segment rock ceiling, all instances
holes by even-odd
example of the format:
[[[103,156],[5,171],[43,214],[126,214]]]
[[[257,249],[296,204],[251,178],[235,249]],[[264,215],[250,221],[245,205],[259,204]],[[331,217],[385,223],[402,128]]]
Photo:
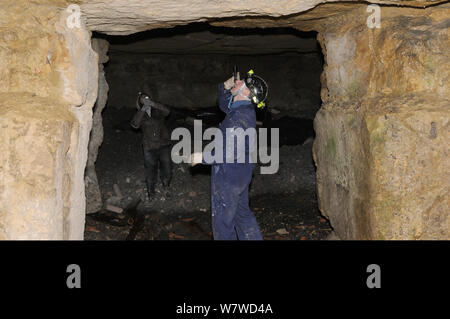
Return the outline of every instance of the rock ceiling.
[[[128,52],[146,54],[237,54],[277,54],[281,53],[285,54],[308,53],[320,51],[314,33],[305,33],[299,32],[293,29],[239,29],[242,32],[233,32],[238,29],[218,28],[204,25],[207,29],[196,31],[198,24],[193,26],[179,27],[172,29],[170,34],[153,30],[126,37],[106,37],[111,44],[110,52]]]
[[[157,0],[80,0],[83,15],[89,28],[93,30],[112,35],[125,35],[157,28],[165,28],[193,22],[204,22],[227,23],[227,20],[237,17],[254,17],[266,19],[266,26],[278,26],[277,18],[295,18],[295,23],[303,29],[317,29],[324,17],[341,13],[345,10],[351,10],[355,4],[367,3],[359,1],[347,1],[343,2],[332,0],[248,0],[244,1],[238,0],[179,0],[175,1]],[[443,0],[432,1],[420,0],[406,1],[386,0],[372,0],[368,3],[372,3],[399,6],[417,7],[421,8],[438,3],[447,1]]]

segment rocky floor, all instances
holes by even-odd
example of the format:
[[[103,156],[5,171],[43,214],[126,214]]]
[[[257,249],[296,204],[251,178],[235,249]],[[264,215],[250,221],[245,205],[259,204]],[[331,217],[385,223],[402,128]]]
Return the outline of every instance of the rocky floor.
[[[201,165],[193,168],[186,164],[174,164],[170,198],[160,192],[160,185],[157,186],[157,198],[150,202],[146,195],[143,160],[140,144],[141,134],[130,129],[125,125],[135,111],[111,109],[104,111],[104,141],[99,152],[96,168],[104,203],[125,209],[122,213],[115,213],[104,210],[86,216],[85,240],[205,240],[212,239],[210,208],[210,167]],[[272,175],[261,175],[257,165],[250,189],[250,207],[254,212],[266,240],[322,240],[330,234],[331,228],[328,222],[318,211],[315,189],[315,171],[311,151],[312,143],[308,142],[304,145],[285,145],[280,147],[280,166],[278,172]]]

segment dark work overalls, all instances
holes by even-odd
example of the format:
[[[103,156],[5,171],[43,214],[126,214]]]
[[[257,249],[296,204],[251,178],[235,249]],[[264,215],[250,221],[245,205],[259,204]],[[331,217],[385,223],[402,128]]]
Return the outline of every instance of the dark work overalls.
[[[207,163],[203,160],[203,164],[211,164],[211,192],[212,222],[213,234],[215,240],[262,240],[262,236],[256,219],[249,207],[249,185],[251,181],[254,164],[249,161],[249,143],[245,142],[245,149],[246,159],[245,163],[237,163],[236,159],[237,155],[237,145],[235,145],[235,163],[226,163],[226,128],[241,128],[245,130],[249,128],[256,128],[256,116],[253,104],[249,101],[241,101],[233,102],[228,109],[228,105],[232,94],[227,90],[225,90],[223,84],[219,84],[219,106],[222,111],[226,113],[226,117],[219,126],[223,136],[224,158],[222,163],[211,162]]]
[[[157,182],[158,170],[158,162],[159,164],[161,181],[164,187],[168,187],[170,183],[172,174],[171,159],[171,142],[169,132],[165,122],[165,119],[170,112],[170,109],[159,103],[154,103],[151,109],[151,117],[145,112],[141,110],[136,113],[131,122],[131,126],[134,128],[141,128],[143,133],[143,143],[144,163],[146,170],[146,182],[149,195],[153,194],[155,190],[155,186]]]

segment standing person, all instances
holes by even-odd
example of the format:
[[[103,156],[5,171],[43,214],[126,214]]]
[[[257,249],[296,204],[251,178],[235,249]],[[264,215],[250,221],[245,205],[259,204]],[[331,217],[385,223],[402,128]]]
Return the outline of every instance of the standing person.
[[[142,144],[144,156],[144,163],[146,171],[146,181],[148,196],[151,201],[155,195],[155,188],[158,176],[158,163],[159,165],[160,177],[164,190],[165,196],[169,196],[168,191],[172,175],[171,156],[171,143],[169,131],[165,122],[166,117],[170,114],[170,109],[165,105],[152,101],[148,95],[143,93],[139,92],[137,100],[137,104],[138,110],[131,122],[131,126],[136,129],[141,128],[143,133],[143,142]]]
[[[231,164],[226,161],[227,156],[226,137],[228,129],[236,130],[238,128],[245,130],[256,127],[256,116],[254,104],[260,107],[264,106],[263,102],[267,95],[268,87],[264,80],[254,75],[252,69],[246,78],[242,81],[233,77],[223,83],[219,84],[219,107],[227,115],[219,127],[222,133],[224,150],[223,161],[208,163],[203,160],[202,153],[195,153],[191,155],[191,166],[199,163],[212,164],[211,177],[211,198],[213,235],[215,240],[262,240],[261,232],[255,217],[249,206],[249,185],[251,181],[254,164],[250,162],[250,141],[241,145],[245,150],[239,149],[234,145],[234,160]],[[245,153],[245,163],[238,163],[236,159],[239,152]]]

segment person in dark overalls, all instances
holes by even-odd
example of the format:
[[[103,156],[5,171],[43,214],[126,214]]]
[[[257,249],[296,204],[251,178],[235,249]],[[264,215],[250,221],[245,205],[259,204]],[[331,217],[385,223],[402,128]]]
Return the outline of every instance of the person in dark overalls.
[[[160,178],[166,196],[168,196],[168,190],[170,183],[172,174],[171,151],[171,141],[169,131],[166,124],[166,117],[170,114],[170,109],[165,105],[152,101],[147,94],[139,93],[137,103],[138,110],[130,123],[132,127],[136,129],[141,128],[143,133],[143,142],[142,144],[144,156],[144,163],[146,171],[146,182],[148,195],[150,200],[154,198],[158,175],[158,165],[159,163]]]
[[[206,162],[202,153],[193,153],[190,160],[192,165],[200,163],[212,165],[211,176],[211,198],[213,235],[215,240],[262,240],[261,232],[255,217],[249,206],[249,187],[252,177],[252,172],[255,165],[250,160],[250,141],[245,142],[245,163],[237,163],[237,155],[240,150],[234,144],[234,162],[226,162],[226,139],[227,129],[240,129],[256,128],[256,121],[255,104],[259,107],[265,106],[263,102],[267,95],[267,85],[261,78],[256,76],[250,71],[246,79],[242,81],[232,78],[223,83],[219,84],[219,108],[226,113],[226,117],[219,126],[223,136],[223,161]]]

